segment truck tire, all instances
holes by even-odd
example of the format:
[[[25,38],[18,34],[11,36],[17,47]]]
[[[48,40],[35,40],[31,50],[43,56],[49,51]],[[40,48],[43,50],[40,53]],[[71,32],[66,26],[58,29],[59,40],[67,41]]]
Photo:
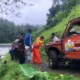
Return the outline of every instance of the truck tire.
[[[51,50],[49,52],[49,67],[53,69],[57,69],[59,67],[59,63],[58,56],[56,52],[57,51]]]
[[[75,68],[80,68],[80,61],[77,61],[75,62],[74,63]]]

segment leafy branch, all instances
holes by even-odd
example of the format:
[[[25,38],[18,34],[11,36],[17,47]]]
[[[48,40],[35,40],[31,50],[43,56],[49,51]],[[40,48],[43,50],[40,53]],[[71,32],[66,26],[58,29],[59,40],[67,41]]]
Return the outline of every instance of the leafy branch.
[[[8,15],[9,13],[10,12],[15,14],[15,16],[19,17],[20,16],[20,12],[15,13],[17,9],[20,9],[22,5],[23,6],[34,6],[34,4],[28,4],[26,0],[25,1],[23,0],[0,0],[0,14],[4,14]]]

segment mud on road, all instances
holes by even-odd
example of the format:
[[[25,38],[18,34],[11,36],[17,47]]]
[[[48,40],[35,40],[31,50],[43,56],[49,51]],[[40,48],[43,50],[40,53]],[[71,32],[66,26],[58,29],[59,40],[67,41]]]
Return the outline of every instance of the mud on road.
[[[34,65],[35,68],[37,69],[41,68],[39,69],[42,70],[44,73],[44,71],[57,73],[64,74],[69,74],[74,76],[80,78],[80,68],[74,67],[75,66],[64,65],[60,65],[58,69],[52,69],[48,66],[48,62],[43,62],[41,65],[35,64]]]

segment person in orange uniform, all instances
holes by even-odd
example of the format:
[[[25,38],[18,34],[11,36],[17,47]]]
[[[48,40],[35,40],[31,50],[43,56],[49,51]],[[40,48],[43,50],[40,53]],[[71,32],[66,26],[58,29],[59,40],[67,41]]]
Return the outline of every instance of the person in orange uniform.
[[[42,36],[39,38],[37,38],[33,45],[33,48],[32,53],[33,53],[32,60],[33,65],[36,61],[38,64],[41,64],[42,60],[41,61],[40,49],[38,49],[42,46],[44,49],[45,47],[43,43],[44,37]]]

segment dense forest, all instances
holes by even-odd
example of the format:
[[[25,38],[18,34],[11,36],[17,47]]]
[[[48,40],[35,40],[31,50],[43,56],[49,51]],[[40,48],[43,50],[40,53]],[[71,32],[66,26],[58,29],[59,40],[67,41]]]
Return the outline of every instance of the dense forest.
[[[32,29],[32,31],[35,39],[36,35],[35,37],[36,32],[35,31],[39,30],[41,26],[37,25],[34,26],[34,25],[27,24],[23,25],[16,25],[12,22],[9,21],[2,18],[0,18],[0,43],[10,43],[16,39],[18,36],[19,38],[20,33],[24,33],[23,32],[26,34],[28,29]],[[19,11],[17,14],[16,9],[18,9],[20,8],[20,5],[27,6],[33,6],[34,4],[27,3],[27,1],[21,0],[0,0],[0,14],[3,14],[8,15],[9,13],[7,12],[10,12],[16,16],[17,18],[21,18],[19,17],[20,13]],[[38,35],[39,33],[41,31],[38,31]]]
[[[0,21],[0,43],[10,43],[18,37],[19,37],[20,34],[24,32],[26,34],[28,29],[32,29],[32,31],[33,33],[39,29],[39,26],[38,28],[39,25],[35,26],[27,24],[25,25],[16,25],[12,22],[10,22],[7,20],[5,20],[1,18]]]
[[[53,4],[51,8],[49,9],[49,13],[47,15],[47,19],[48,17],[47,21],[47,25],[46,29],[47,29],[54,26],[58,23],[62,21],[62,19],[67,17],[71,11],[73,7],[74,7],[78,4],[80,4],[80,0],[53,0]],[[75,10],[75,9],[74,8],[74,10]]]

